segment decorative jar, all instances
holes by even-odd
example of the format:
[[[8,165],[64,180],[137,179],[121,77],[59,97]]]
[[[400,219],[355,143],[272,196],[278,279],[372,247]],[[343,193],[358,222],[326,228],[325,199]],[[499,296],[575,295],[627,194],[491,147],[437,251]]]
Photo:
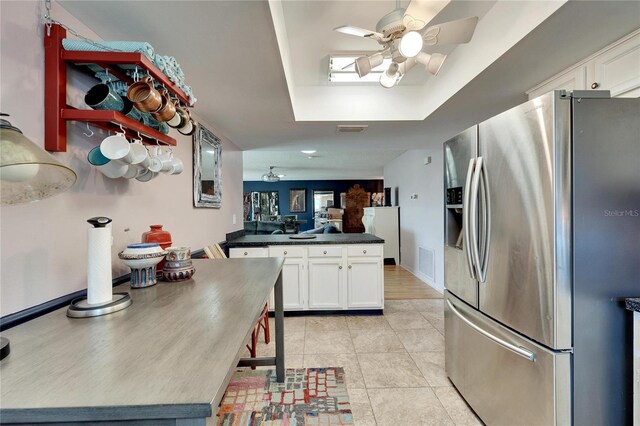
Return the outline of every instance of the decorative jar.
[[[150,230],[143,233],[141,241],[144,243],[158,243],[163,250],[171,246],[172,244],[172,237],[169,231],[163,230],[163,225],[159,224],[150,225]],[[163,258],[162,261],[158,264],[156,268],[158,276],[161,276],[165,261]]]

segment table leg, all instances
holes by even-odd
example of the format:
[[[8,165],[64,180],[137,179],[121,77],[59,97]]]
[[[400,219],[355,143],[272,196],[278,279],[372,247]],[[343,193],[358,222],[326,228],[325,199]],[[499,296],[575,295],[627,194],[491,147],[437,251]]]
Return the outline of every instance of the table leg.
[[[274,290],[275,312],[275,333],[276,355],[276,374],[278,382],[284,382],[285,370],[284,336],[284,322],[283,295],[282,272],[281,270],[276,282]]]

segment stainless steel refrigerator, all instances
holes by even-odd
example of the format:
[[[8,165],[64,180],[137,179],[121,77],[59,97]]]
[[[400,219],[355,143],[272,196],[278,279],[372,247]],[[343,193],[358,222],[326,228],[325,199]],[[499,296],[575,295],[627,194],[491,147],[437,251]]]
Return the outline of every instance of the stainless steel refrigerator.
[[[553,92],[531,100],[469,129],[444,144],[445,184],[445,317],[446,369],[448,376],[480,418],[489,425],[622,425],[631,423],[632,399],[632,363],[631,322],[619,299],[640,293],[640,99],[610,99],[607,92]]]

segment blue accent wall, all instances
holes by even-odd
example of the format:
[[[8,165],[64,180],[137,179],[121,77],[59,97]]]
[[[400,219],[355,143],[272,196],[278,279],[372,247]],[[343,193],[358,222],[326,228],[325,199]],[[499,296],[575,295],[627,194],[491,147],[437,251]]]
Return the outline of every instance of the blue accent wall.
[[[307,224],[303,224],[299,227],[302,231],[314,228],[313,209],[313,190],[334,191],[334,202],[336,207],[340,207],[340,193],[346,192],[357,183],[367,192],[383,192],[383,180],[312,180],[290,181],[283,181],[272,183],[260,181],[243,181],[243,192],[268,191],[278,191],[279,201],[279,211],[281,215],[297,214],[299,220],[307,220]],[[291,213],[289,210],[289,190],[306,188],[306,212],[302,213]]]

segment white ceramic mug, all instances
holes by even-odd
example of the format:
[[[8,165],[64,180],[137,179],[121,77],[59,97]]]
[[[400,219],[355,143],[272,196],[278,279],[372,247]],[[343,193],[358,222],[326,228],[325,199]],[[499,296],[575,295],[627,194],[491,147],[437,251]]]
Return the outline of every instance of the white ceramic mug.
[[[169,150],[158,157],[162,163],[162,167],[160,171],[170,173],[173,169],[173,151]]]
[[[105,176],[113,179],[123,177],[128,169],[128,165],[116,160],[111,160],[102,154],[101,147],[94,147],[89,153],[87,157],[89,163],[93,165]]]
[[[126,172],[123,176],[124,178],[129,179],[137,178],[147,172],[148,170],[140,165],[136,164],[131,164],[130,166],[129,164]]]
[[[131,159],[130,164],[141,164],[147,160],[149,156],[149,154],[145,146],[138,141],[134,141],[136,142],[130,144],[130,153]],[[144,167],[148,167],[145,164]]]
[[[159,173],[155,172],[150,171],[152,170],[146,170],[144,173],[137,177],[135,179],[142,182],[147,182],[153,179],[159,175]]]
[[[162,151],[158,145],[154,147],[149,147],[149,153],[148,164],[146,165],[147,169],[151,171],[156,173],[161,171],[163,165],[161,159]]]
[[[172,175],[176,175],[181,173],[184,169],[184,165],[182,161],[178,158],[174,158],[172,164],[172,169],[169,173]]]
[[[111,160],[120,160],[124,162],[129,163],[134,160],[129,141],[125,137],[123,133],[116,133],[118,134],[106,138],[101,142],[100,149],[103,155]]]

